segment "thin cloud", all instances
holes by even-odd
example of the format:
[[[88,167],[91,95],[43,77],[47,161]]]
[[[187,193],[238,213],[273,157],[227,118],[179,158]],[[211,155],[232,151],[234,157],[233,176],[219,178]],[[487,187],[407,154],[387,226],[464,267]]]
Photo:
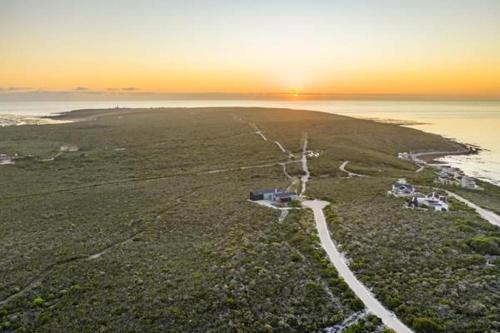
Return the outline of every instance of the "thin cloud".
[[[87,91],[90,89],[86,87],[78,86],[80,87],[77,87],[73,90],[78,91]]]
[[[96,90],[88,90],[84,91],[85,94],[96,95],[100,94],[104,94],[108,93],[106,91]]]
[[[140,89],[133,87],[125,87],[127,88],[122,88],[123,91],[136,91]]]
[[[9,91],[25,91],[31,89],[27,87],[18,87],[12,86],[6,89]]]

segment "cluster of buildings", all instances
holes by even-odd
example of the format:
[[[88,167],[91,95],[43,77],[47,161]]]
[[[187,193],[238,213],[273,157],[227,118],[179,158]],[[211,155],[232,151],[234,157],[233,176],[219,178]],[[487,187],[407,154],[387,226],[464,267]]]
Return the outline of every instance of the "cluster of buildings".
[[[306,157],[311,158],[318,158],[320,156],[319,152],[316,152],[308,150],[308,151],[305,152]]]
[[[398,153],[398,158],[404,160],[412,161],[413,159],[411,154],[406,152],[401,152],[403,153]]]
[[[425,155],[427,153],[415,153],[401,152],[403,153],[398,153],[398,158],[404,160],[405,160],[418,164],[418,165],[427,164],[425,161],[418,157],[421,155]]]
[[[441,167],[435,182],[440,184],[449,185],[459,186],[464,188],[476,190],[482,190],[483,188],[477,185],[474,179],[465,175],[460,169],[452,167]]]
[[[434,211],[448,211],[449,209],[448,200],[446,196],[433,192],[427,195],[422,194],[417,192],[416,191],[413,185],[407,183],[405,179],[400,179],[395,183],[393,184],[392,189],[387,193],[396,197],[407,198],[408,200],[408,207],[413,208],[425,208],[430,209]]]
[[[405,152],[401,152],[403,153],[398,153],[398,158],[404,160],[409,161],[421,166],[427,164],[425,161],[418,157],[422,154],[416,154]]]
[[[475,179],[464,174],[463,170],[447,165],[439,164],[434,166],[438,169],[437,178],[435,179],[435,183],[446,185],[452,185],[475,190],[483,190],[483,188],[477,185]],[[416,156],[418,154],[414,154],[403,152],[398,154],[398,158],[404,160],[410,161],[419,164],[425,164],[425,162],[421,160]]]
[[[275,188],[275,189],[256,191],[250,192],[250,200],[255,201],[260,201],[262,200],[277,204],[284,204],[298,199],[298,195],[293,192],[282,191]]]

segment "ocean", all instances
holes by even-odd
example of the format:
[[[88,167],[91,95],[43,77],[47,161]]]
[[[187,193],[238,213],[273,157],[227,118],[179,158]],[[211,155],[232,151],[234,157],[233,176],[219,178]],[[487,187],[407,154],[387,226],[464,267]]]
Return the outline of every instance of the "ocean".
[[[77,109],[124,107],[190,107],[213,106],[243,106],[278,107],[313,110],[350,116],[360,118],[401,123],[406,126],[437,134],[465,143],[479,146],[483,149],[478,155],[456,156],[443,157],[443,160],[453,166],[461,168],[466,174],[500,186],[500,102],[488,101],[475,102],[469,101],[277,101],[255,100],[172,100],[166,101],[157,100],[153,101],[103,101],[13,102],[0,102],[0,119],[12,119],[8,115],[18,117],[39,117]]]

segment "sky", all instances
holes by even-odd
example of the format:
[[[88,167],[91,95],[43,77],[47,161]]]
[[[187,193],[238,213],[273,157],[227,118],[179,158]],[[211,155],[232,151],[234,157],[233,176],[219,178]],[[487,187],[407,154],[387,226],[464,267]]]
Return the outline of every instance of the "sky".
[[[118,93],[131,94],[171,93],[178,94],[288,94],[292,96],[321,95],[375,95],[483,97],[500,97],[500,1],[496,0],[417,0],[333,0],[289,1],[273,0],[145,0],[84,0],[0,0],[0,93],[5,94],[36,93],[114,94]]]

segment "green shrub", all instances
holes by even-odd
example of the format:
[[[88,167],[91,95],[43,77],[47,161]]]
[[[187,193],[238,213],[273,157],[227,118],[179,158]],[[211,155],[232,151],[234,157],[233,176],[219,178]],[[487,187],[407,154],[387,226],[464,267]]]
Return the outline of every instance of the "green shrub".
[[[483,254],[500,255],[500,238],[495,237],[491,237],[483,235],[478,235],[469,240],[469,245],[477,252]]]
[[[39,296],[34,299],[33,298],[32,304],[36,306],[42,306],[45,302],[43,298]]]
[[[231,308],[235,308],[237,303],[235,299],[232,297],[227,297],[226,302],[227,305]]]
[[[432,319],[423,317],[418,317],[413,320],[413,328],[419,333],[438,333],[444,331],[444,328],[440,325],[433,321]]]
[[[348,333],[365,333],[366,331],[361,323],[356,323],[346,328],[343,332]]]

